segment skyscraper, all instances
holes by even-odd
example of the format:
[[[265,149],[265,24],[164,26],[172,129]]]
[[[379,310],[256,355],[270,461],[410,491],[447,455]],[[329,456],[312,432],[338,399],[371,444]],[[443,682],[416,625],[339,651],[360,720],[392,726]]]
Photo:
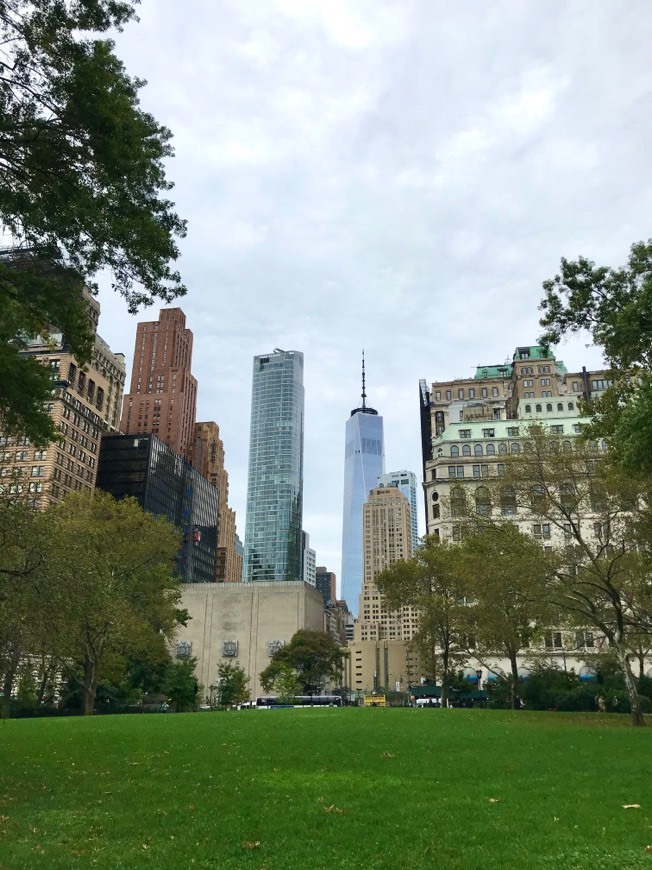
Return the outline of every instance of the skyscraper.
[[[185,314],[180,308],[161,309],[158,321],[138,323],[130,390],[124,397],[121,424],[121,430],[126,434],[152,433],[176,452],[191,460],[193,455],[197,383],[190,370],[192,356],[193,334],[186,326]]]
[[[236,512],[228,506],[229,480],[225,465],[225,453],[218,426],[214,421],[196,423],[195,428],[193,467],[217,489],[219,501],[219,515],[215,579],[219,582],[240,582],[242,578],[242,557],[236,551]]]
[[[300,581],[302,576],[302,511],[304,418],[303,353],[276,349],[271,354],[254,356],[245,542],[243,577],[244,582],[265,581]]]
[[[379,486],[384,487],[394,487],[399,489],[407,499],[410,507],[412,551],[410,555],[416,551],[419,542],[417,510],[417,486],[416,475],[412,472],[405,470],[390,472],[381,475],[379,479]]]
[[[363,506],[371,490],[377,486],[380,475],[384,472],[384,450],[383,419],[376,410],[366,406],[365,368],[363,354],[362,367],[362,405],[352,411],[346,424],[342,548],[342,598],[349,602],[356,615],[363,579],[363,524],[362,520]]]

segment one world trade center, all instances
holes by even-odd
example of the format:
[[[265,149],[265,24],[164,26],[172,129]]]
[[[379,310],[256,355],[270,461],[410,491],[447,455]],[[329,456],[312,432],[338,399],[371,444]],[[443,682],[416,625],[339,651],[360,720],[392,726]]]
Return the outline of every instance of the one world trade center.
[[[357,616],[363,580],[363,507],[371,489],[377,487],[380,475],[384,473],[384,450],[383,419],[376,410],[366,405],[364,353],[362,363],[362,406],[353,410],[346,424],[342,548],[342,595],[352,613]]]

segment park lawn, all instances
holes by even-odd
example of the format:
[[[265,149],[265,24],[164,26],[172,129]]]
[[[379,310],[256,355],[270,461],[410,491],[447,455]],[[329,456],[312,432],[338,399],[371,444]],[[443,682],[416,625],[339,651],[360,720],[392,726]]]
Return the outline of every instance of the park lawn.
[[[409,867],[652,869],[652,789],[652,729],[631,729],[621,716],[469,710],[359,709],[317,709],[18,720],[0,723],[0,868],[142,867],[299,868],[361,868]]]

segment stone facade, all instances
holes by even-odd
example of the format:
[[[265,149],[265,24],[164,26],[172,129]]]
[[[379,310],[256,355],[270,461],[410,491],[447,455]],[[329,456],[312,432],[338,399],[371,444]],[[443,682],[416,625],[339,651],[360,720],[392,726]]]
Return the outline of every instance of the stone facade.
[[[116,431],[119,419],[119,410],[125,378],[125,363],[123,354],[114,354],[103,340],[96,334],[91,362],[82,368],[69,351],[63,335],[51,334],[46,341],[40,337],[30,341],[26,355],[34,356],[51,371],[53,383],[52,396],[46,406],[54,424],[61,434],[61,440],[42,449],[35,449],[25,436],[12,437],[0,433],[0,492],[7,495],[28,494],[29,507],[36,510],[58,502],[69,492],[76,490],[91,490],[95,487],[100,440],[103,434]],[[101,307],[96,299],[85,293],[90,319],[96,329]]]
[[[249,687],[252,699],[264,693],[260,684],[259,675],[267,666],[275,649],[288,642],[299,629],[324,631],[324,609],[322,596],[314,587],[302,582],[281,581],[274,583],[259,582],[253,583],[190,584],[183,586],[181,606],[187,609],[191,618],[186,627],[180,628],[176,639],[178,652],[188,652],[198,659],[197,678],[203,686],[205,695],[209,695],[209,687],[216,684],[218,666],[224,662],[237,662],[250,676]]]

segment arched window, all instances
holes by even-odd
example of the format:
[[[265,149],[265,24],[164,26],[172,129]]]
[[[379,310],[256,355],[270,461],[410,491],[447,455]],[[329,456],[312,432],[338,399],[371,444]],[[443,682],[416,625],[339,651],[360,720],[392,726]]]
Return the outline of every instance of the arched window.
[[[531,413],[531,405],[527,404],[526,406],[525,404],[525,413]]]
[[[527,453],[532,453],[533,451],[533,446],[531,442],[525,442],[524,447],[524,452]]]
[[[512,454],[516,454],[520,453],[520,446],[518,442],[512,442],[510,447],[511,451]]]
[[[509,486],[501,488],[500,495],[500,503],[501,513],[504,515],[515,515],[517,510],[516,501],[516,495],[513,487]]]
[[[466,499],[464,489],[459,486],[455,486],[450,491],[450,511],[453,518],[465,516],[466,514]]]
[[[471,456],[471,447],[469,444],[465,444],[462,448],[462,455],[465,456]]]
[[[475,497],[476,513],[482,515],[490,515],[492,510],[491,494],[488,488],[480,485],[475,491]]]
[[[486,454],[487,456],[491,456],[495,455],[495,446],[493,443],[489,443],[486,447]]]
[[[600,445],[602,450],[605,451],[609,450],[608,449],[608,445],[606,441],[607,440],[602,440]]]
[[[562,450],[565,452],[572,452],[572,445],[570,441],[566,440],[565,439],[562,443]]]
[[[542,406],[541,404],[537,404],[536,407],[536,411],[537,413],[541,413],[542,411]]]
[[[568,409],[569,411],[573,411],[574,409],[574,403],[572,402],[568,402]]]
[[[557,406],[557,411],[559,412],[563,412],[563,405],[562,403],[558,403]]]
[[[547,412],[551,412],[553,411],[553,407],[552,403],[547,403],[546,408]]]
[[[550,441],[549,444],[549,451],[551,454],[555,454],[559,452],[559,443],[556,441]]]
[[[501,442],[499,445],[498,450],[499,455],[503,455],[507,453],[507,446],[506,444]]]
[[[481,444],[475,444],[474,447],[474,455],[477,456],[482,456],[483,454],[483,448]]]
[[[450,456],[454,458],[459,456],[459,447],[456,445],[452,445],[450,449]]]

